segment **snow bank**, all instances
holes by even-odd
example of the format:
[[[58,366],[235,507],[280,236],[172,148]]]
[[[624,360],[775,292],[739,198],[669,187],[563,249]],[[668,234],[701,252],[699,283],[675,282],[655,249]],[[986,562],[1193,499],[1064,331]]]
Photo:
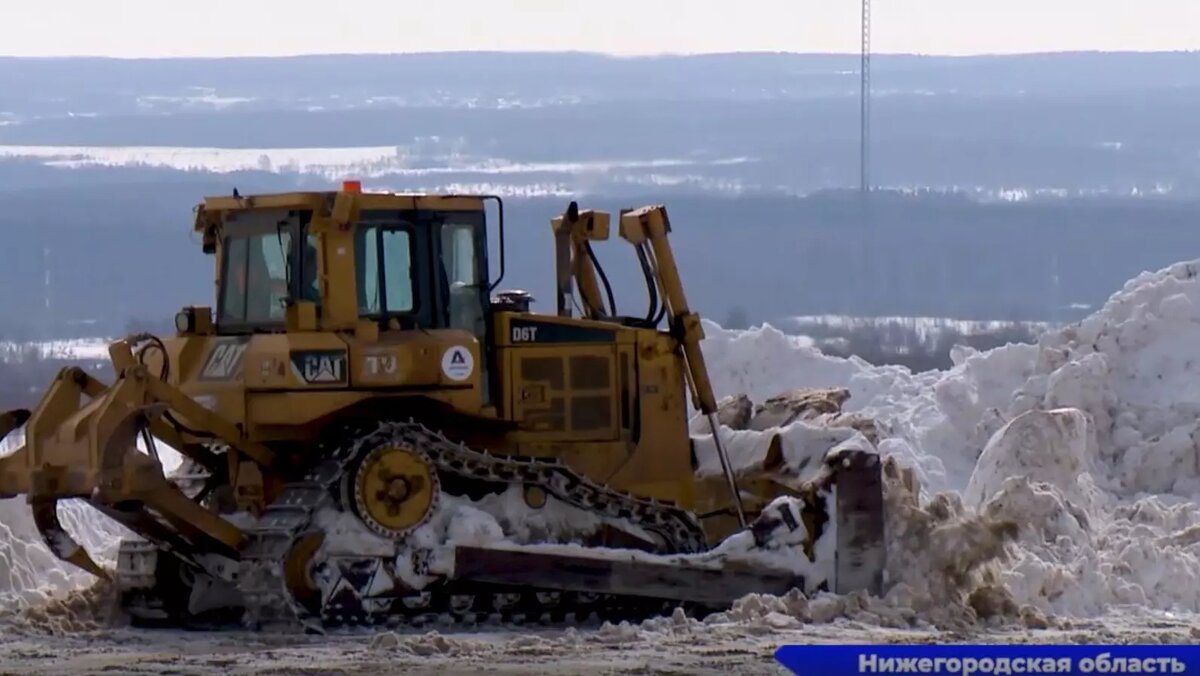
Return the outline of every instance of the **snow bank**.
[[[1011,345],[982,353],[959,348],[948,371],[913,374],[899,367],[874,367],[859,360],[831,358],[769,326],[749,331],[726,331],[708,322],[705,347],[719,397],[745,391],[756,400],[790,387],[846,387],[852,396],[843,409],[875,418],[880,434],[879,450],[897,467],[909,468],[923,493],[900,508],[895,495],[889,497],[890,576],[897,586],[887,600],[892,607],[938,606],[929,602],[950,588],[953,602],[982,616],[1001,610],[1039,624],[1041,613],[1090,617],[1126,603],[1157,611],[1200,612],[1200,285],[1198,261],[1138,275],[1093,315],[1078,324],[1043,334],[1036,345]],[[956,574],[939,581],[920,580],[930,569]],[[922,576],[904,573],[920,561]],[[957,545],[937,552],[945,538]]]
[[[38,623],[50,617],[38,608],[53,608],[60,619],[78,611],[79,607],[95,605],[98,599],[108,593],[95,590],[81,593],[97,581],[93,576],[59,560],[47,548],[37,530],[29,505],[23,497],[0,500],[0,617],[18,613],[28,622]],[[111,569],[115,565],[120,538],[130,536],[128,530],[80,501],[66,500],[58,504],[58,515],[63,527],[100,565]],[[18,429],[0,442],[0,456],[8,455],[23,442],[23,430]],[[163,457],[168,469],[178,465],[178,461]],[[54,606],[46,606],[51,599],[55,600]],[[177,458],[178,454],[171,450],[172,457]]]
[[[0,611],[28,608],[82,589],[96,581],[92,576],[58,560],[46,547],[37,531],[28,505],[23,498],[0,500]],[[118,539],[128,532],[86,505],[72,501],[59,504],[59,517],[64,527],[102,565],[110,566],[115,562]]]

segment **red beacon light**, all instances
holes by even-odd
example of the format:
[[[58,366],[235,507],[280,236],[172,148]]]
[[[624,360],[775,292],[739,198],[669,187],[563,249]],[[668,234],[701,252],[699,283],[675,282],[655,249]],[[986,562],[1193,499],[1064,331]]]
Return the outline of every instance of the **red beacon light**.
[[[342,191],[348,193],[362,193],[362,186],[361,181],[355,180],[347,180],[342,182]]]

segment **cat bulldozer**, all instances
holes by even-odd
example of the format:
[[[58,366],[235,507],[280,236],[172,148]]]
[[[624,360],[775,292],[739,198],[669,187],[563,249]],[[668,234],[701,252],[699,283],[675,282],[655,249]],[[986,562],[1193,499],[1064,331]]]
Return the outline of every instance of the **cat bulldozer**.
[[[701,350],[702,322],[689,307],[670,244],[668,211],[659,205],[610,213],[571,206],[551,220],[557,277],[557,312],[534,313],[530,293],[496,290],[505,274],[504,205],[495,195],[409,194],[364,191],[356,180],[327,191],[208,197],[195,208],[194,230],[214,264],[215,296],[212,306],[186,306],[175,317],[175,335],[138,334],[110,343],[111,385],[76,366],[62,369],[35,408],[0,415],[0,438],[11,432],[16,449],[0,460],[0,497],[24,496],[47,546],[57,557],[114,584],[131,619],[150,625],[234,622],[254,628],[323,631],[329,627],[430,621],[636,619],[666,612],[713,612],[752,592],[880,590],[884,567],[881,463],[874,449],[831,452],[814,472],[740,476],[718,433],[717,404]],[[648,310],[641,316],[617,316],[610,283],[591,246],[608,238],[611,223],[633,247],[646,284]],[[65,499],[88,505],[131,532],[99,564],[61,523],[57,508]],[[699,476],[700,449],[716,446],[719,474]],[[688,423],[706,418],[712,435],[694,435]]]

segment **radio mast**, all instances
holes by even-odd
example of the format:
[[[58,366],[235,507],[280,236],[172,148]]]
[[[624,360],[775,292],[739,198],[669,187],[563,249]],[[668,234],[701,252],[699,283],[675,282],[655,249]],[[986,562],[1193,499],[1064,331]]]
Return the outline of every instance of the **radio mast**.
[[[870,0],[862,0],[861,30],[860,103],[861,128],[860,133],[860,189],[864,195],[871,190],[870,177],[870,106],[871,89],[870,80],[870,61],[871,57],[870,34]]]

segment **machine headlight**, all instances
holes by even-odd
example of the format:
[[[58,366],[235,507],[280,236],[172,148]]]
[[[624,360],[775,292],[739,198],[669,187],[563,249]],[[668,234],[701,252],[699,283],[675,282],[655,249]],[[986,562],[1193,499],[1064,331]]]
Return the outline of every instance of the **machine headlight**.
[[[193,318],[192,313],[184,309],[175,315],[175,328],[181,333],[186,333],[192,331],[193,327]]]

